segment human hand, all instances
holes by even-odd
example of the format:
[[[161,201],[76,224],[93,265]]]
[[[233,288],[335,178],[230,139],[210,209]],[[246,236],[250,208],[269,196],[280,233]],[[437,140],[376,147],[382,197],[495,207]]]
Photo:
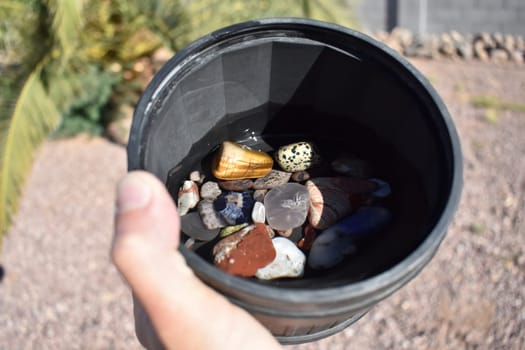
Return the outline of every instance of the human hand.
[[[135,171],[125,176],[117,187],[117,207],[115,217],[115,233],[110,255],[115,265],[129,285],[133,293],[135,308],[135,327],[138,339],[148,349],[166,348],[171,349],[278,349],[280,345],[267,330],[245,311],[232,304],[219,294],[201,282],[193,273],[178,250],[180,231],[180,219],[173,201],[162,183],[153,176],[143,171]]]

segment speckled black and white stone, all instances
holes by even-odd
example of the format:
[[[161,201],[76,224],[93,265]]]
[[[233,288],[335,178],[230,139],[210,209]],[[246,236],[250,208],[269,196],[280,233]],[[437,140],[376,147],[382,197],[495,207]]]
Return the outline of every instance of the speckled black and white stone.
[[[311,142],[304,141],[290,144],[280,147],[276,153],[276,161],[282,169],[288,172],[295,172],[308,169],[321,162],[321,158],[317,150],[315,145]]]

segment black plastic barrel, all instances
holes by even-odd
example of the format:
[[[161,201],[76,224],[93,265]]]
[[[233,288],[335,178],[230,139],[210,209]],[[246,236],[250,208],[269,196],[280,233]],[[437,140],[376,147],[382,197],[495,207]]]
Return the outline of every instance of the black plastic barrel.
[[[204,257],[180,245],[180,249],[190,266],[199,278],[258,319],[283,343],[302,343],[325,337],[341,330],[357,320],[373,306],[411,280],[433,257],[445,235],[459,201],[462,184],[462,160],[458,136],[445,106],[425,77],[397,53],[364,34],[332,24],[303,19],[279,19],[258,20],[230,26],[201,38],[176,54],[156,75],[144,93],[135,111],[128,148],[129,170],[145,169],[164,181],[173,195],[191,171],[197,169],[206,173],[205,161],[212,151],[226,139],[269,151],[285,141],[309,138],[332,152],[347,151],[373,163],[393,188],[389,203],[394,219],[384,233],[336,268],[297,279],[261,281],[233,276],[218,269]]]

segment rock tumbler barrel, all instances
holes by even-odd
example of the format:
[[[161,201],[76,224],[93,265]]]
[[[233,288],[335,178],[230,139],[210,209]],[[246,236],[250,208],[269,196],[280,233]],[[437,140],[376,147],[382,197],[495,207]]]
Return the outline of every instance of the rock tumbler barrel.
[[[332,24],[303,19],[285,19],[280,18],[254,21],[235,25],[212,33],[194,42],[176,54],[155,76],[143,95],[135,111],[128,148],[129,170],[145,169],[164,181],[173,195],[189,173],[201,164],[223,141],[234,141],[251,146],[276,150],[286,140],[296,140],[293,135],[303,135],[334,152],[348,151],[370,161],[393,189],[389,204],[392,211],[392,220],[387,229],[359,252],[334,268],[297,279],[280,279],[268,281],[236,277],[220,270],[202,256],[181,245],[180,250],[195,273],[200,279],[260,320],[282,343],[298,343],[312,341],[338,332],[357,320],[373,306],[411,280],[432,258],[445,235],[459,201],[462,184],[462,160],[459,141],[454,125],[442,101],[426,79],[402,57],[384,45],[361,33]]]

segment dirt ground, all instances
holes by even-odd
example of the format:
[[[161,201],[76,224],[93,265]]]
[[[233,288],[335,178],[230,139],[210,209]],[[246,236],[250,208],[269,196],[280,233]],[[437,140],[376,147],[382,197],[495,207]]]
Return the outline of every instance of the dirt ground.
[[[460,207],[446,238],[436,256],[420,275],[399,291],[373,308],[366,316],[343,332],[318,342],[288,347],[291,349],[525,349],[525,156],[525,113],[514,108],[494,111],[473,107],[469,101],[472,97],[487,95],[506,102],[523,103],[525,94],[525,67],[453,61],[414,61],[415,65],[429,78],[443,98],[459,130],[464,154],[464,189]],[[115,183],[126,171],[125,149],[100,138],[93,139],[79,138],[48,142],[39,153],[27,185],[18,215],[5,241],[0,259],[4,272],[0,287],[0,349],[141,349],[134,335],[129,292],[110,263],[108,253],[111,240]]]

